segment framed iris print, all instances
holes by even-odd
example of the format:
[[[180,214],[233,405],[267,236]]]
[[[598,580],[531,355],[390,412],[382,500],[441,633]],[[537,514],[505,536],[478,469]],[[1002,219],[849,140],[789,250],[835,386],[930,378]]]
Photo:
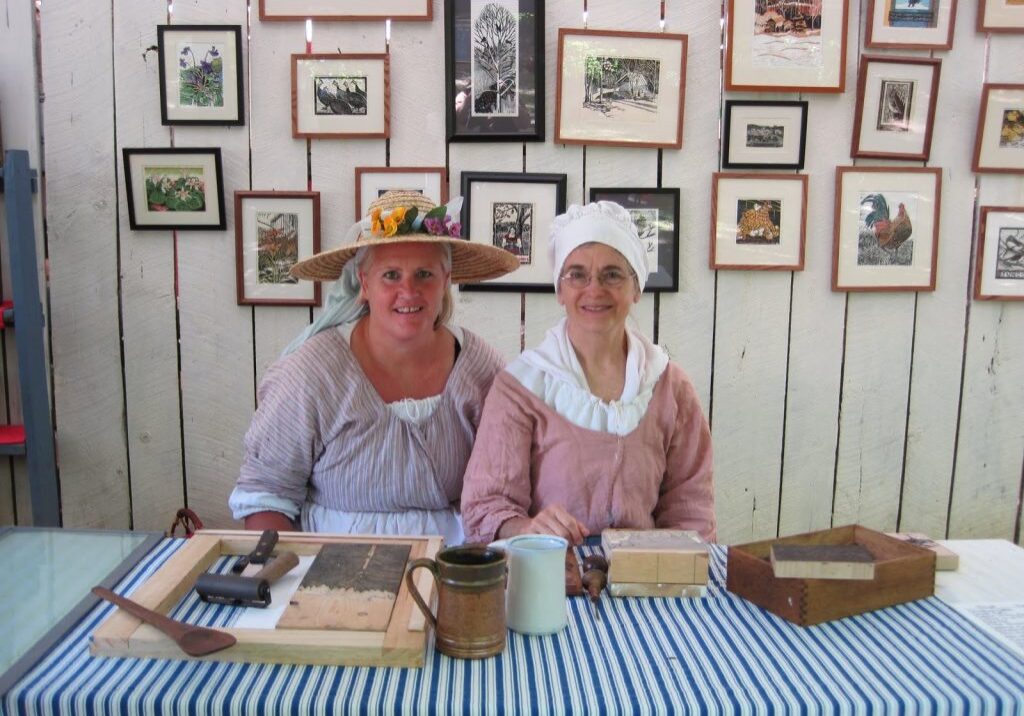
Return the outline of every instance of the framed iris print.
[[[974,282],[974,298],[981,300],[1024,300],[1024,207],[982,207],[980,211],[980,224]]]
[[[858,82],[857,104],[851,146],[851,157],[892,158],[927,161],[930,153],[941,61],[937,59],[924,57],[865,56],[861,58]]]
[[[765,91],[822,92],[842,93],[845,89],[846,39],[850,0],[817,0],[813,2],[777,2],[773,0],[728,0],[727,23],[726,90]]]
[[[161,25],[157,27],[160,83],[161,117],[163,125],[244,125],[244,106],[241,29],[240,25]]]
[[[424,20],[428,21],[432,19],[432,0],[375,0],[371,3],[364,0],[259,0],[259,17],[261,21],[302,21],[308,19],[323,21],[349,20],[354,21],[389,20]]]
[[[678,188],[592,188],[590,190],[590,202],[609,201],[620,205],[629,212],[645,250],[648,260],[649,271],[644,292],[678,292],[679,238],[679,217],[680,193]]]
[[[804,256],[808,182],[807,175],[730,173],[716,173],[713,177],[711,212],[711,228],[710,267],[714,269],[803,270]]]
[[[516,271],[498,278],[475,284],[460,284],[461,290],[553,292],[553,272],[548,255],[548,240],[550,225],[555,216],[565,211],[567,176],[562,174],[507,173],[501,172],[462,172],[461,189],[464,202],[462,208],[462,236],[468,240],[502,248],[517,256],[520,266]]]
[[[135,230],[195,230],[224,229],[226,225],[220,148],[122,148],[130,229]]]
[[[435,205],[446,204],[448,199],[447,173],[444,167],[355,167],[355,214],[356,218],[369,216],[371,203],[388,191],[398,190],[419,192],[431,199]]]
[[[446,76],[445,93],[447,133],[449,141],[544,141],[544,85],[544,0],[446,0],[445,5],[445,54]]]
[[[292,70],[292,136],[298,138],[387,138],[389,134],[389,56],[385,54],[293,54],[291,58]]]
[[[985,83],[983,89],[976,134],[973,168],[974,172],[1024,173],[1024,84],[995,84]]]
[[[977,31],[982,32],[1007,33],[1024,33],[1024,0],[979,0],[977,19]]]
[[[952,47],[953,36],[958,0],[868,0],[865,42],[866,47],[883,48],[934,49],[947,50]]]
[[[782,101],[726,100],[723,139],[723,169],[800,169],[804,168],[807,125],[808,101]]]

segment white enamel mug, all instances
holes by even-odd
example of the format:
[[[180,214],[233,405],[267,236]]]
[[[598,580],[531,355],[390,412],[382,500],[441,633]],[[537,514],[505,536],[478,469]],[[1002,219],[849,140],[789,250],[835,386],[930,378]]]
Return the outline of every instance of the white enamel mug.
[[[509,628],[523,634],[542,635],[558,633],[567,623],[567,612],[564,571],[565,555],[568,544],[566,539],[550,535],[527,534],[493,542],[490,546],[506,550],[509,573],[508,586],[506,593],[506,620]]]

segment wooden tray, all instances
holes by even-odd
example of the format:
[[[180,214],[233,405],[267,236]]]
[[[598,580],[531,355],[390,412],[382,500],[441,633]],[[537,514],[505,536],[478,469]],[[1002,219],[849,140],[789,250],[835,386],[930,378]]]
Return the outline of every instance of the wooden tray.
[[[199,659],[216,661],[422,667],[427,635],[424,617],[413,601],[403,578],[387,630],[381,631],[354,631],[291,629],[222,629],[237,637],[235,646]],[[147,608],[166,614],[192,589],[197,578],[222,556],[248,554],[255,546],[261,534],[257,531],[202,530],[194,536],[129,597]],[[116,610],[92,635],[91,653],[96,655],[143,658],[190,659],[174,642],[157,630],[121,610]],[[281,532],[275,551],[293,551],[299,556],[316,554],[322,544],[341,542],[410,544],[409,560],[434,557],[442,544],[442,537],[402,537],[335,535],[291,532]],[[420,570],[416,582],[421,593],[431,602],[435,589],[433,580],[428,570]]]
[[[935,553],[858,525],[851,525],[832,529],[729,547],[727,567],[727,589],[740,596],[791,622],[804,626],[816,624],[934,595]],[[852,544],[865,546],[875,557],[875,577],[870,580],[842,580],[775,578],[770,560],[770,549],[773,544]]]

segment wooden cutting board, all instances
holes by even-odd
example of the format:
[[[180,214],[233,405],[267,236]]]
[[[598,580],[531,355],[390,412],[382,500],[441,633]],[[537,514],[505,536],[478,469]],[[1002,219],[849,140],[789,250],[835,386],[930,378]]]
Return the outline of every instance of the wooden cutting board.
[[[410,551],[409,544],[336,543],[323,545],[277,624],[278,629],[315,629],[369,631],[386,631],[397,596],[400,589]]]

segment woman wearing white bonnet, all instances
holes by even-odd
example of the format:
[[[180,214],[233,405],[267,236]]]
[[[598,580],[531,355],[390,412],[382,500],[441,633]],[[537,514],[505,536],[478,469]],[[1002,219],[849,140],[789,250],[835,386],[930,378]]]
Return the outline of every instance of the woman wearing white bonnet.
[[[486,541],[527,533],[556,534],[576,543],[607,528],[674,528],[695,530],[706,540],[716,539],[710,431],[693,387],[681,368],[670,361],[664,351],[625,323],[632,305],[638,302],[648,274],[647,256],[627,211],[613,202],[573,205],[551,223],[550,255],[557,298],[567,313],[537,347],[522,354],[497,375],[489,393],[464,482],[462,501],[464,527],[469,540]]]

